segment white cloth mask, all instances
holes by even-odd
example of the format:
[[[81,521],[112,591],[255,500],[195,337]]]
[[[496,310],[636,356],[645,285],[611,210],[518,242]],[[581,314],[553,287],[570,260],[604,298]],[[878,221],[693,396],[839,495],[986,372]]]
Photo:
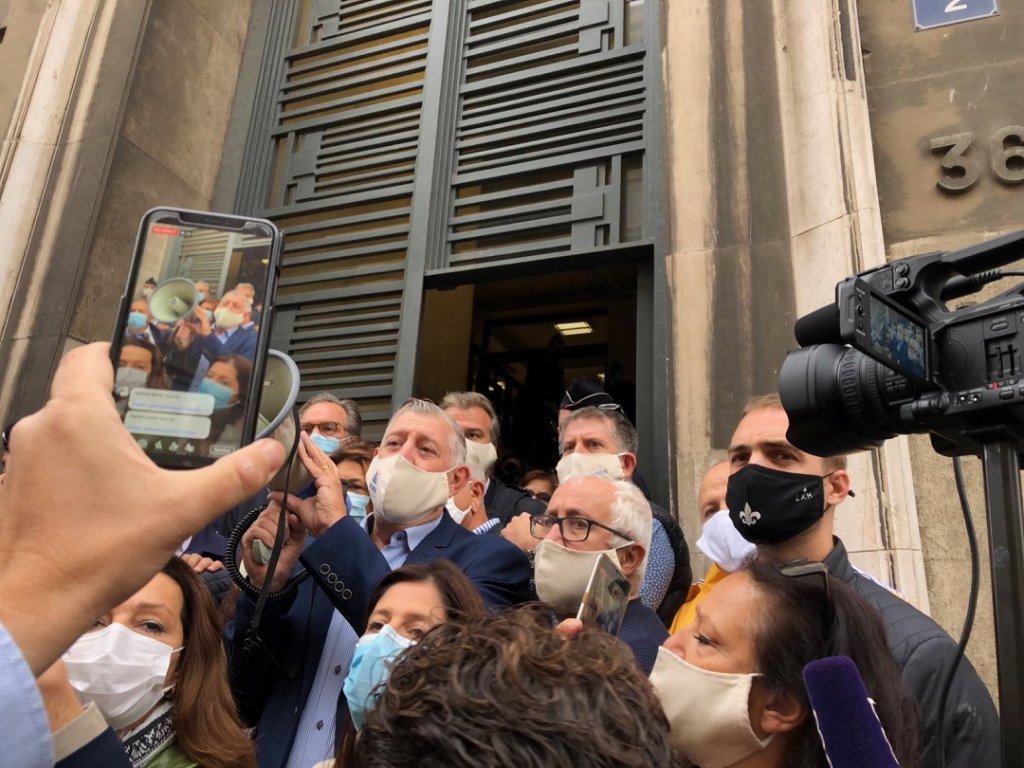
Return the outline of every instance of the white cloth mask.
[[[465,518],[469,515],[472,510],[472,505],[464,510],[458,507],[454,497],[449,497],[446,503],[446,509],[456,524],[461,526]]]
[[[122,366],[118,368],[115,378],[115,385],[114,390],[118,397],[123,397],[129,394],[134,388],[145,387],[148,379],[148,373],[135,368],[126,366]]]
[[[562,457],[555,468],[560,483],[565,482],[568,478],[579,475],[594,475],[616,481],[621,481],[625,479],[624,471],[618,454],[602,454],[574,452]]]
[[[535,549],[534,574],[537,595],[540,600],[548,604],[561,616],[576,615],[597,560],[603,554],[609,555],[617,567],[619,563],[617,549],[582,551],[568,548],[549,539],[539,541]]]
[[[650,676],[650,680],[661,703],[670,726],[670,740],[690,761],[704,768],[725,768],[767,747],[775,734],[761,740],[751,726],[748,707],[750,690],[757,673],[720,673],[701,669],[690,664],[662,646]]]
[[[466,440],[467,456],[467,463],[471,469],[476,469],[479,475],[486,475],[493,467],[497,459],[497,453],[493,443],[482,443],[470,440]]]
[[[746,559],[756,551],[756,546],[744,539],[733,523],[728,509],[724,509],[717,512],[704,523],[701,537],[695,542],[698,548],[724,571],[731,573],[740,569]]]
[[[233,311],[225,307],[218,307],[214,312],[215,323],[218,329],[223,330],[229,330],[240,326],[244,320],[244,315]]]
[[[386,458],[375,457],[371,462],[366,475],[369,492],[375,513],[389,523],[405,525],[411,523],[442,506],[449,497],[447,471],[439,472],[426,471],[410,463],[399,453]]]
[[[180,651],[154,638],[139,634],[118,623],[112,623],[103,629],[85,634],[62,656],[70,683],[83,703],[94,702],[108,723],[116,730],[122,729],[141,718],[155,706],[173,686],[165,688],[164,683],[173,652]]]

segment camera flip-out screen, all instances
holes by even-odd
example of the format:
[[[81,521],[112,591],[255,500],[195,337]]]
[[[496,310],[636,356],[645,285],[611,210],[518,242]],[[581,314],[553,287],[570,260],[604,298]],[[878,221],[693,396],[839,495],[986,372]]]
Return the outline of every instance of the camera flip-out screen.
[[[904,374],[922,380],[928,379],[927,354],[927,331],[924,326],[881,298],[878,294],[868,291],[862,295],[867,310],[864,314],[870,319],[867,331],[867,344],[873,357]]]

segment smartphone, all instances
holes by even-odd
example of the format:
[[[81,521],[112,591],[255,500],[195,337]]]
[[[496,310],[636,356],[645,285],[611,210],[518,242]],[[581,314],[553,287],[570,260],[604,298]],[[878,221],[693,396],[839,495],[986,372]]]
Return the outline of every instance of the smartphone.
[[[143,216],[115,329],[111,355],[116,370],[114,398],[127,429],[155,463],[165,468],[190,468],[204,466],[252,441],[255,432],[282,242],[280,232],[272,222],[261,219],[169,208],[154,208]]]
[[[618,634],[628,604],[630,592],[630,584],[611,557],[603,553],[595,563],[578,611],[577,617],[585,627],[594,627],[602,629],[613,635]]]

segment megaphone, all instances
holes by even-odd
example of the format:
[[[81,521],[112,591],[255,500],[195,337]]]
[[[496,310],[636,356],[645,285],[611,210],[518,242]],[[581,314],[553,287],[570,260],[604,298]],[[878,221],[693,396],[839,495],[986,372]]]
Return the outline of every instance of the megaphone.
[[[264,378],[258,408],[256,439],[271,437],[281,443],[285,450],[286,456],[290,454],[298,437],[293,419],[289,418],[299,392],[300,376],[297,366],[290,357],[276,350],[269,349],[264,372]],[[268,484],[273,491],[294,490],[305,487],[312,479],[297,456],[289,474],[287,462]]]
[[[276,350],[268,349],[258,407],[256,439],[271,437],[281,443],[289,456],[298,438],[295,421],[290,417],[299,391],[300,375],[297,366],[291,358]],[[249,582],[239,565],[236,552],[242,536],[265,507],[258,507],[245,515],[235,526],[228,538],[224,562],[232,581],[244,592],[255,600],[259,598],[260,591]],[[310,483],[311,478],[300,460],[294,460],[290,472],[287,462],[268,484],[272,490],[285,491],[301,489]],[[267,564],[271,557],[271,549],[258,540],[253,542],[253,558],[260,564]],[[292,576],[285,588],[274,596],[290,594],[303,576]]]
[[[190,314],[197,302],[198,296],[195,284],[187,278],[178,277],[167,280],[154,291],[149,301],[149,310],[152,317],[159,321],[167,323],[175,323]]]

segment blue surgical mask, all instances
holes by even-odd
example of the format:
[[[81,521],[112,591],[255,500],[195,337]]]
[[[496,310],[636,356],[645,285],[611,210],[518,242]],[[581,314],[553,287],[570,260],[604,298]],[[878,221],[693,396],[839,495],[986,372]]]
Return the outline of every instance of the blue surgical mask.
[[[129,314],[128,321],[129,327],[136,329],[144,329],[147,325],[147,318],[145,314],[137,311],[133,311]]]
[[[214,406],[216,410],[227,408],[231,399],[235,394],[230,388],[210,378],[205,378],[200,381],[198,391],[213,396],[215,402]]]
[[[350,492],[347,494],[350,508],[348,514],[353,518],[357,520],[362,520],[367,516],[370,499],[368,495],[358,493]]]
[[[317,432],[314,432],[309,435],[312,442],[324,452],[329,455],[338,449],[341,443],[340,439],[322,435]]]
[[[357,642],[343,688],[353,723],[358,731],[366,722],[367,712],[375,707],[380,690],[386,682],[392,665],[399,654],[414,644],[413,641],[402,636],[389,625],[384,625],[378,633],[365,635]]]
[[[201,303],[206,300],[206,296],[205,292],[199,291],[197,291],[197,297],[196,302],[197,304]]]

